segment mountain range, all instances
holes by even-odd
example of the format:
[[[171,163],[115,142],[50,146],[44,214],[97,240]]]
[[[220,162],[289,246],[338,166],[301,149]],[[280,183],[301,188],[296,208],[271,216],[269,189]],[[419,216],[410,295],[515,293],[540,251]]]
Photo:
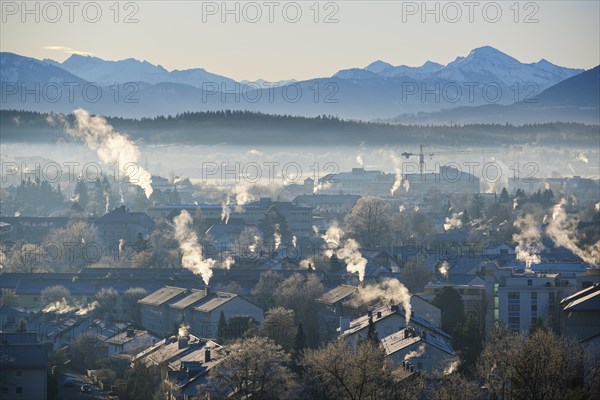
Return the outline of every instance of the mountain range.
[[[256,111],[265,113],[310,116],[326,114],[349,119],[388,119],[400,116],[447,113],[452,109],[491,108],[551,98],[545,91],[585,71],[555,65],[545,60],[534,63],[524,63],[490,46],[483,46],[445,65],[429,61],[418,67],[396,66],[383,61],[376,61],[363,68],[352,68],[339,71],[330,77],[321,77],[300,81],[282,81],[276,88],[269,88],[264,80],[253,83],[242,82],[199,68],[169,71],[160,65],[133,59],[109,61],[97,57],[73,55],[62,63],[50,59],[39,60],[12,53],[0,53],[1,108],[49,112],[69,112],[78,106],[99,114],[127,117],[147,117],[191,111],[210,111],[226,109]],[[558,97],[554,100],[576,110],[597,105],[598,87],[583,86],[576,90],[561,89],[571,98]],[[38,86],[38,97],[30,91]],[[101,96],[93,96],[99,89]]]

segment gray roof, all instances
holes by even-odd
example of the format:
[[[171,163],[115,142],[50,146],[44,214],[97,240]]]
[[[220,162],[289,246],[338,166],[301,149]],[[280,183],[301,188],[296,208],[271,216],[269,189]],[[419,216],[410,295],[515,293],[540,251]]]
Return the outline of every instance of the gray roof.
[[[416,334],[410,335],[405,339],[405,334],[406,329],[403,330],[388,336],[381,340],[381,342],[385,350],[387,355],[389,355],[420,342],[433,346],[453,356],[456,354],[446,341],[440,339],[429,335],[422,335]]]
[[[564,311],[591,311],[600,312],[600,284],[596,284],[592,286],[582,290],[562,300],[561,302]]]
[[[325,304],[332,305],[354,294],[358,291],[358,287],[354,286],[346,285],[342,284],[325,293],[317,299],[317,303],[318,302]]]
[[[397,314],[403,318],[406,317],[401,305],[398,305],[393,308],[389,306],[384,306],[377,308],[372,311],[373,316],[376,316],[378,312],[381,312],[381,317],[377,318],[373,317],[373,321],[377,324],[378,322],[395,314]],[[410,321],[410,325],[419,326],[449,339],[453,338],[451,336],[439,328],[433,325],[426,320],[418,316],[412,315]],[[343,332],[344,335],[351,335],[360,332],[368,327],[369,321],[368,315],[364,315],[355,319],[350,322],[350,327]]]
[[[158,306],[163,304],[187,292],[187,289],[176,287],[165,286],[149,295],[138,301],[138,303],[143,304],[154,305]]]
[[[238,296],[237,294],[221,292],[217,292],[217,294],[212,296],[209,300],[205,302],[198,306],[193,308],[198,311],[207,313],[212,311],[229,301]]]
[[[184,309],[190,306],[203,300],[208,295],[207,290],[197,290],[193,289],[191,293],[172,304],[171,303],[171,307],[179,309]]]

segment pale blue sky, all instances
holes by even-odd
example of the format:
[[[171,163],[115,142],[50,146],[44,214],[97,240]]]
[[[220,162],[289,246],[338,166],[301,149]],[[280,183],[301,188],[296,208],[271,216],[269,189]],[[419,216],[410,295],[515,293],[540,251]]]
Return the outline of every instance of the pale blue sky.
[[[434,21],[436,14],[422,15],[421,2],[385,1],[343,1],[319,3],[319,22],[315,23],[314,1],[298,1],[302,15],[297,23],[286,22],[283,12],[284,1],[274,8],[273,23],[269,22],[269,8],[261,1],[256,2],[263,16],[255,23],[248,22],[256,16],[256,8],[239,1],[239,24],[234,21],[235,15],[228,15],[225,24],[221,20],[221,2],[179,1],[139,1],[125,9],[125,2],[120,3],[119,23],[114,21],[113,1],[101,2],[102,15],[97,23],[86,22],[82,16],[83,2],[73,13],[74,22],[70,24],[67,7],[61,7],[62,16],[55,24],[56,10],[39,6],[40,22],[34,22],[35,14],[23,15],[19,2],[2,1],[2,22],[0,30],[0,49],[38,58],[51,58],[62,61],[70,55],[63,48],[90,53],[102,58],[112,60],[131,57],[162,65],[169,70],[198,67],[239,80],[305,78],[331,75],[340,69],[365,66],[374,60],[381,59],[393,64],[420,65],[429,60],[445,64],[477,47],[490,44],[524,62],[534,62],[544,58],[554,63],[569,67],[590,68],[600,64],[600,1],[552,1],[520,2],[517,23],[513,1],[498,1],[483,10],[487,2],[481,1],[473,10],[473,22],[469,22],[469,9],[462,1],[452,2],[459,6],[462,16],[455,22],[457,7],[447,6],[448,2],[428,2],[428,7],[438,7],[439,24]],[[123,23],[124,16],[133,12],[137,23]],[[286,18],[295,18],[295,5],[288,5]],[[333,12],[337,23],[323,23],[323,18]],[[86,17],[91,20],[95,18],[94,7],[88,6]],[[524,18],[532,13],[537,22],[525,23]],[[229,1],[227,6],[234,9],[236,2]],[[502,13],[496,18],[496,3]],[[216,15],[207,15],[210,10],[216,11]],[[34,8],[34,2],[29,2],[27,7]]]

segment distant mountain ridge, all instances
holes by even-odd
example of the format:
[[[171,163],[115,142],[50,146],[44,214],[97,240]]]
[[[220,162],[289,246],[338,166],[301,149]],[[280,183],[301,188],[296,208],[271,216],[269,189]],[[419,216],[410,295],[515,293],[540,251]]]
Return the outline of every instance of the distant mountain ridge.
[[[402,115],[383,122],[392,122],[408,124],[441,124],[456,123],[460,124],[477,123],[507,123],[521,124],[534,122],[545,123],[559,121],[573,121],[591,124],[600,124],[600,65],[596,67],[562,81],[544,91],[529,101],[516,103],[509,105],[501,105],[493,104],[474,107],[461,107],[429,113]]]
[[[582,72],[583,70],[558,66],[543,59],[535,63],[526,64],[490,46],[484,46],[473,50],[465,57],[459,57],[445,66],[436,62],[428,61],[418,67],[412,67],[403,65],[395,66],[380,60],[374,62],[363,68],[356,68],[338,71],[334,76],[346,79],[365,79],[377,76],[383,78],[406,77],[419,80],[430,80],[441,79],[458,82],[492,82],[509,87],[517,82],[521,84],[532,83],[538,85],[539,91],[543,90],[565,79]]]
[[[299,81],[290,80],[280,82],[278,87],[269,89],[266,81],[242,82],[198,68],[168,71],[162,66],[130,58],[118,61],[107,61],[97,57],[74,55],[61,63],[51,60],[40,60],[11,53],[0,53],[2,100],[1,108],[49,112],[70,112],[79,106],[94,113],[126,117],[150,117],[191,111],[244,110],[267,113],[305,116],[332,115],[344,118],[367,120],[392,118],[399,115],[438,112],[449,109],[474,107],[491,103],[481,89],[493,83],[502,95],[494,103],[508,105],[523,99],[524,85],[529,84],[535,88],[535,95],[556,84],[581,72],[581,70],[557,66],[544,60],[526,65],[504,53],[488,46],[472,50],[466,57],[458,57],[446,66],[429,60],[420,67],[397,66],[378,60],[365,67],[342,70],[332,76]],[[86,95],[76,91],[73,99],[67,97],[65,92],[57,99],[35,99],[29,95],[23,96],[14,90],[42,86],[73,82],[80,86],[92,84],[100,86],[101,97],[92,101]],[[457,99],[440,92],[448,87],[462,90]],[[467,84],[478,84],[471,99],[467,94]],[[433,97],[420,92],[437,87],[438,95]],[[407,92],[407,86],[417,88],[417,92]],[[118,94],[113,92],[115,84],[120,85]],[[514,94],[515,87],[520,90],[519,97]],[[221,87],[229,91],[221,93]]]

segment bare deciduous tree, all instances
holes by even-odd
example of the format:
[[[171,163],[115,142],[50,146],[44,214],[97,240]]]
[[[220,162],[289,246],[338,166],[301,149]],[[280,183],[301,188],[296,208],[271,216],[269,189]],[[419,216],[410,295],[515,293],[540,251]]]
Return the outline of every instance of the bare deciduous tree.
[[[254,337],[233,343],[227,350],[229,354],[222,362],[210,371],[210,379],[222,388],[227,388],[233,392],[233,398],[242,399],[294,399],[298,387],[293,374],[286,365],[289,360],[289,355],[284,352],[282,348],[266,337]]]
[[[385,244],[389,241],[391,229],[391,218],[389,208],[385,202],[379,198],[371,196],[367,196],[358,200],[351,213],[346,216],[345,221],[346,229],[348,236],[353,238],[359,242],[362,246],[371,247]]]

